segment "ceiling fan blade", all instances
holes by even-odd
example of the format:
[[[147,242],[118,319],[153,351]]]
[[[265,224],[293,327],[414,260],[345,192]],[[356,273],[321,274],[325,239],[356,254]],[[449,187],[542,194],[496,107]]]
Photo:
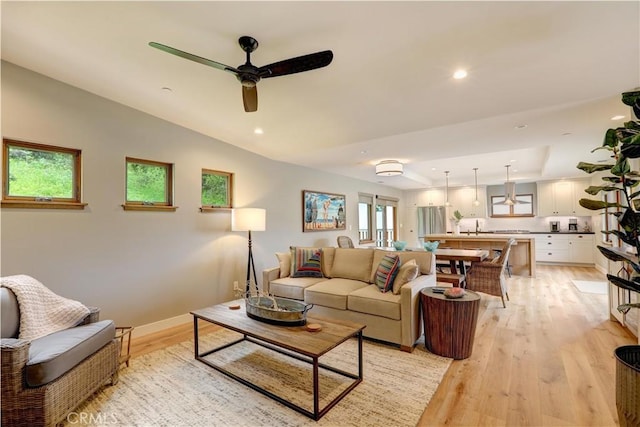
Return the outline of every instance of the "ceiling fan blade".
[[[253,112],[257,111],[258,102],[257,93],[257,87],[255,86],[252,87],[242,86],[243,101],[245,112]]]
[[[324,67],[332,63],[333,55],[332,51],[328,50],[298,57],[292,58],[263,66],[258,69],[259,76],[262,78],[267,78],[280,76],[302,72]]]
[[[238,70],[236,68],[228,66],[224,64],[182,51],[169,46],[154,42],[149,42],[150,46],[171,54],[205,65],[225,71],[227,71],[233,74],[238,74]]]

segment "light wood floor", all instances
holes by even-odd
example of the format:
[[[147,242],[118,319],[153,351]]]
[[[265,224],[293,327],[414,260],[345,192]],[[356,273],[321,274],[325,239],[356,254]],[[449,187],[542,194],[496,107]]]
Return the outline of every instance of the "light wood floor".
[[[509,282],[510,301],[504,310],[498,297],[482,295],[473,353],[470,358],[453,363],[419,421],[418,426],[612,426],[618,425],[615,403],[615,362],[613,351],[617,346],[637,343],[637,339],[608,317],[606,296],[578,292],[571,283],[572,278],[580,280],[602,280],[604,276],[592,268],[539,266],[535,279],[514,276]],[[133,357],[192,338],[192,324],[186,324],[159,333],[132,340]]]

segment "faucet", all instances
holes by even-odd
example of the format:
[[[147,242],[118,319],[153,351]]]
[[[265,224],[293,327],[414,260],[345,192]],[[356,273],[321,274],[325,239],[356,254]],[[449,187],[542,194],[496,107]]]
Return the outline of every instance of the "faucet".
[[[478,235],[479,231],[479,223],[478,219],[476,219],[475,224],[475,234]]]

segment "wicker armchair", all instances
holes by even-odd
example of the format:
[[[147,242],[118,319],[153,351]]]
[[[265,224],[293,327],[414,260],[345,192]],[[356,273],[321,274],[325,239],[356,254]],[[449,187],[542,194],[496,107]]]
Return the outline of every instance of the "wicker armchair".
[[[30,341],[17,338],[17,328],[16,321],[19,321],[19,313],[15,296],[6,288],[0,288],[0,295],[2,307],[2,337],[0,341],[1,359],[1,416],[2,426],[53,426],[65,421],[65,417],[101,387],[107,383],[116,384],[118,377],[117,373],[119,346],[116,340],[111,339],[96,351],[86,357],[80,354],[81,343],[76,343],[74,348],[59,357],[68,356],[65,361],[57,360],[52,370],[58,369],[65,363],[72,364],[67,371],[50,380],[46,379],[36,386],[29,385],[29,369],[34,369],[34,361],[30,356],[36,358],[42,356],[30,354],[30,348],[34,346],[41,348],[61,347],[51,343],[57,339],[56,333]],[[87,329],[100,330],[87,339],[96,343],[98,334],[110,334],[113,327],[112,321],[98,321],[99,310],[91,307],[91,312],[80,325],[60,332],[60,341],[69,340],[69,334],[76,337],[85,333]],[[75,364],[72,360],[81,359]],[[37,368],[44,371],[48,368]],[[36,342],[45,339],[49,341]]]
[[[338,247],[343,248],[354,248],[354,245],[352,239],[348,236],[339,236],[338,235],[337,240]]]
[[[490,261],[472,262],[471,267],[466,276],[466,289],[501,297],[503,307],[506,307],[504,296],[509,300],[506,284],[505,272],[507,264],[511,246],[515,243],[515,239],[509,239],[503,248],[499,258]]]

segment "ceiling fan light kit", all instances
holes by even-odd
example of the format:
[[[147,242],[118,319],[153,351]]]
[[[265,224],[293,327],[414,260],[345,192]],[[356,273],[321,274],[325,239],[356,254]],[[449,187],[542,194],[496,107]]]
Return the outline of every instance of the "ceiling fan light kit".
[[[241,36],[238,41],[242,50],[246,52],[246,62],[236,68],[155,42],[149,42],[150,46],[168,53],[224,71],[234,74],[242,86],[243,104],[246,112],[253,112],[257,111],[258,102],[256,85],[261,79],[275,77],[307,71],[324,67],[332,63],[333,55],[331,50],[324,51],[287,59],[260,67],[253,66],[250,61],[250,54],[259,47],[257,40],[249,36]]]
[[[403,164],[397,161],[393,160],[384,160],[376,165],[376,175],[383,176],[397,176],[403,174]]]

